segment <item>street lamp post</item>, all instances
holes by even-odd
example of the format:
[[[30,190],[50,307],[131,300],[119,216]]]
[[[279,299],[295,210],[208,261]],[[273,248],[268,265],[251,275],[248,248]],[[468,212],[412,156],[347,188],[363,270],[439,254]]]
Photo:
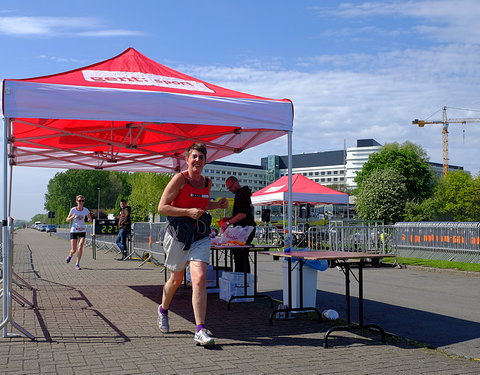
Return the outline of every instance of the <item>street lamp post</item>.
[[[97,187],[98,192],[97,207],[97,219],[99,219],[100,215],[100,189],[101,188]]]

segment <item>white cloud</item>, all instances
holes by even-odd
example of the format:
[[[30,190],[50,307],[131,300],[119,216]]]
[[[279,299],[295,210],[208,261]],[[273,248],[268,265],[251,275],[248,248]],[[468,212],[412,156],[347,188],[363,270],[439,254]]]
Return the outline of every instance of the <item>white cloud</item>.
[[[108,30],[99,30],[83,32],[80,32],[76,35],[80,36],[89,37],[103,37],[124,36],[142,36],[147,34],[144,32],[131,30],[117,29],[110,29]]]
[[[58,34],[62,34],[77,29],[86,29],[100,26],[95,19],[79,17],[77,18],[73,17],[0,17],[0,32],[4,34],[13,35],[35,35],[48,36]]]
[[[476,82],[480,80],[478,65],[480,46],[467,44],[463,27],[470,27],[470,35],[476,35],[479,29],[477,24],[467,23],[461,26],[461,21],[471,19],[468,13],[476,14],[480,6],[471,2],[462,2],[464,9],[458,2],[434,2],[413,2],[363,3],[361,7],[343,5],[343,11],[350,16],[387,15],[400,15],[438,22],[447,20],[449,26],[443,35],[432,29],[428,30],[417,24],[416,29],[403,29],[396,27],[387,31],[392,37],[421,32],[441,42],[453,42],[443,45],[389,50],[375,53],[352,53],[332,55],[321,55],[299,59],[297,66],[305,72],[262,69],[260,64],[234,68],[216,67],[202,67],[188,70],[190,74],[225,87],[268,97],[292,99],[295,106],[294,139],[293,148],[295,153],[341,149],[345,139],[348,147],[355,145],[356,139],[373,137],[382,143],[412,141],[422,146],[434,162],[442,163],[441,126],[433,125],[419,128],[411,124],[412,119],[426,117],[445,106],[480,110],[480,98]],[[474,173],[480,172],[480,151],[477,145],[480,140],[480,123],[464,125],[451,124],[449,138],[450,164],[463,166]],[[231,158],[247,163],[262,156],[286,153],[286,140],[282,139],[258,147],[244,155],[239,155]],[[365,33],[380,33],[381,29],[377,27],[339,29],[346,36]],[[479,117],[476,112],[449,110],[449,117]],[[439,111],[437,118],[442,118]]]
[[[480,28],[478,21],[480,14],[480,7],[477,0],[438,0],[416,1],[398,1],[351,3],[342,3],[335,9],[318,6],[314,8],[319,16],[334,16],[353,19],[367,20],[373,17],[391,17],[396,19],[403,17],[416,24],[410,28],[403,30],[392,31],[394,32],[404,33],[413,32],[435,41],[445,43],[458,43],[479,44]],[[351,35],[369,32],[379,32],[378,28],[359,27],[358,29],[352,28],[330,31],[338,35]],[[382,32],[382,34],[387,35],[393,30]]]
[[[35,57],[37,59],[50,61],[55,62],[66,63],[85,64],[86,60],[79,59],[66,57],[53,56],[43,55],[39,55]]]
[[[447,106],[480,110],[480,99],[476,83],[480,78],[480,72],[477,67],[480,48],[468,48],[464,46],[449,46],[427,50],[400,50],[372,55],[364,54],[351,54],[343,56],[321,56],[309,62],[311,68],[309,72],[291,71],[272,71],[247,67],[228,68],[224,67],[181,67],[186,73],[213,83],[236,90],[274,98],[290,98],[295,105],[294,138],[293,149],[294,153],[323,151],[341,149],[346,139],[347,147],[355,146],[357,139],[373,138],[382,143],[411,141],[420,145],[426,150],[432,161],[442,163],[441,126],[433,125],[419,128],[410,123],[416,118],[425,118],[443,106]],[[464,126],[457,124],[450,124],[450,164],[463,166],[474,173],[479,173],[480,152],[477,145],[480,138],[480,122]],[[248,151],[248,155],[241,154],[228,159],[248,163],[270,154],[286,154],[286,139],[281,139]],[[476,112],[450,110],[449,117],[479,117]],[[326,62],[345,67],[335,70],[321,68]],[[357,70],[348,70],[353,65]],[[436,117],[442,119],[440,111]]]
[[[137,36],[144,35],[144,33],[132,30],[118,29],[110,29],[99,20],[87,17],[31,17],[21,16],[19,17],[0,17],[0,34],[15,36],[38,36],[42,37],[65,36],[104,36],[104,37],[133,35]]]
[[[322,36],[327,38],[330,37],[351,37],[360,36],[363,34],[376,34],[397,36],[400,34],[404,34],[408,32],[404,30],[390,30],[386,31],[386,30],[378,27],[370,26],[365,26],[363,27],[359,27],[355,28],[349,27],[330,29],[325,30],[322,34]]]
[[[477,0],[427,0],[423,1],[411,0],[408,1],[400,0],[394,1],[369,1],[361,3],[356,3],[348,2],[339,4],[336,9],[319,6],[314,8],[318,14],[334,15],[351,18],[365,18],[371,16],[384,16],[388,15],[417,17],[426,19],[439,20],[474,19],[480,12]]]

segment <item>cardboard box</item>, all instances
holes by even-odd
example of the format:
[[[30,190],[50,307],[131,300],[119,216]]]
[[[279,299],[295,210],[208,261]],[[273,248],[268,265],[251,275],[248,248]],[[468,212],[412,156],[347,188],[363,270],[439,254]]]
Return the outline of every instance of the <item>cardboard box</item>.
[[[224,300],[228,302],[232,296],[241,296],[245,295],[244,280],[244,273],[238,272],[224,272],[221,277],[219,281],[220,287],[219,295],[220,299]],[[247,274],[247,295],[253,295],[254,291],[254,278],[252,274]],[[255,298],[237,298],[231,301],[232,303],[245,302],[253,302]]]

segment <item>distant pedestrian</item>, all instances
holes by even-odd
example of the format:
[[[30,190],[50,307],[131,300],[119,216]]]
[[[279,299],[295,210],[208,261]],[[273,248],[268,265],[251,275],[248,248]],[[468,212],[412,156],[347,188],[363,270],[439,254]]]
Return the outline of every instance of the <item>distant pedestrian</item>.
[[[127,205],[127,201],[125,199],[121,199],[120,204],[121,209],[119,215],[117,216],[118,222],[119,232],[116,238],[115,242],[121,252],[121,257],[117,260],[124,260],[127,256],[127,238],[131,233],[131,207]]]
[[[70,231],[71,249],[66,259],[66,263],[70,263],[72,256],[77,252],[77,256],[75,268],[79,271],[81,269],[80,265],[80,261],[83,253],[83,249],[86,235],[86,221],[92,221],[92,218],[88,209],[89,208],[84,207],[85,199],[84,195],[77,195],[76,199],[77,205],[71,209],[66,219],[67,222],[72,221],[72,223]]]

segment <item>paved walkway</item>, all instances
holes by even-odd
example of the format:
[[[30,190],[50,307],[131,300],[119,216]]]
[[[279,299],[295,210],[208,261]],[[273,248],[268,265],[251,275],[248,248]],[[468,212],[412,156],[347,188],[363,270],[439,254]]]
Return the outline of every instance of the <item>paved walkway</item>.
[[[67,265],[64,260],[69,246],[67,241],[29,229],[17,232],[15,239],[15,272],[35,286],[34,292],[14,287],[23,295],[36,303],[37,308],[22,307],[14,302],[14,320],[37,337],[35,342],[22,336],[15,338],[0,338],[0,373],[11,374],[232,374],[240,373],[259,374],[413,374],[433,373],[450,374],[479,374],[480,362],[446,354],[442,351],[410,346],[407,341],[394,337],[387,337],[388,345],[382,344],[373,333],[338,333],[329,340],[331,347],[325,350],[322,346],[324,333],[330,326],[328,322],[319,322],[306,316],[288,320],[275,320],[273,326],[269,326],[270,304],[261,298],[254,303],[237,303],[227,312],[226,303],[213,294],[208,297],[207,327],[215,334],[217,344],[212,350],[197,346],[193,342],[194,326],[190,300],[190,290],[179,289],[171,308],[171,334],[162,335],[156,325],[156,311],[165,277],[160,268],[149,264],[139,268],[136,261],[114,261],[112,253],[98,252],[96,261],[92,259],[90,248],[86,248],[81,271],[74,270],[74,262]],[[260,266],[261,271],[259,290],[277,297],[282,286],[277,264],[263,256]],[[334,291],[321,293],[324,302],[334,303]],[[333,290],[342,283],[335,280],[327,283]],[[337,271],[333,269],[322,273],[335,275]],[[429,322],[417,321],[419,327]],[[387,331],[391,332],[394,326],[388,326]],[[369,279],[373,273],[366,272]],[[8,331],[16,331],[10,326]]]

